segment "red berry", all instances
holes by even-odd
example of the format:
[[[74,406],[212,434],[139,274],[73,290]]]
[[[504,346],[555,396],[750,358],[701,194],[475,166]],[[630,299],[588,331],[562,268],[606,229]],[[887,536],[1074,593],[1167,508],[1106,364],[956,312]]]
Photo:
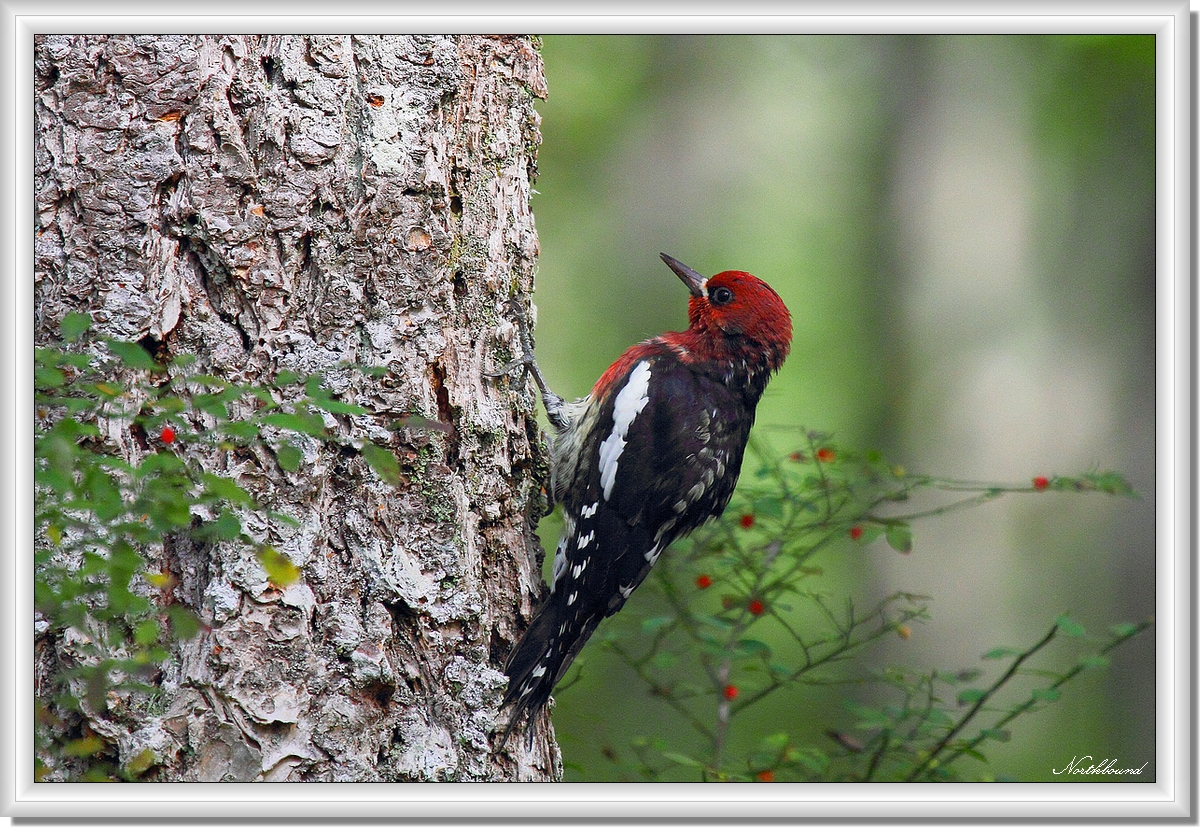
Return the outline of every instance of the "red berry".
[[[161,439],[164,444],[171,444],[175,439],[175,431],[169,426],[165,426],[162,430],[161,435]]]
[[[775,781],[775,776],[773,770],[764,770],[756,774],[757,779],[761,782],[769,783]]]
[[[819,461],[826,462],[830,462],[834,460],[836,455],[832,449],[826,448],[821,448],[816,451],[816,456]]]
[[[754,524],[755,520],[755,516],[751,513],[741,515],[740,524],[742,528],[747,529],[751,528]]]
[[[696,578],[695,585],[700,589],[707,589],[712,585],[713,581],[711,577],[705,573]]]
[[[856,540],[860,539],[863,533],[863,528],[857,525],[850,528],[848,534],[852,540]]]
[[[764,611],[764,604],[759,600],[755,599],[750,601],[748,605],[748,610],[751,614],[756,616],[761,615]]]
[[[726,685],[723,691],[724,699],[731,701],[737,697],[739,691],[735,685]]]
[[[1044,490],[1049,486],[1049,481],[1045,476],[1034,477],[1032,482],[1035,490],[1040,491]]]

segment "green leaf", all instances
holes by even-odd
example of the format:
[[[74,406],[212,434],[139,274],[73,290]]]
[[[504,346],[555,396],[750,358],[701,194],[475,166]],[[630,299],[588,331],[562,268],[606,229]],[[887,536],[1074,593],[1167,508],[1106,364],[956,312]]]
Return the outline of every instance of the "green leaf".
[[[889,546],[901,553],[907,553],[911,552],[913,545],[911,527],[906,523],[890,523],[885,528],[885,538]]]
[[[862,532],[860,536],[856,542],[862,545],[867,545],[879,538],[884,532],[883,526],[875,523],[869,523],[861,526]]]
[[[66,383],[66,377],[63,371],[52,367],[36,367],[34,377],[35,381],[34,386],[38,389],[47,389],[61,387]]]
[[[142,750],[129,761],[125,766],[125,770],[130,776],[135,778],[142,775],[155,765],[157,761],[155,754],[151,749],[147,748]]]
[[[782,518],[784,514],[783,500],[777,495],[767,495],[755,498],[752,504],[751,511],[755,516],[765,517]]]
[[[399,486],[402,481],[399,464],[394,454],[389,450],[380,447],[370,442],[363,442],[362,453],[369,466],[387,483],[394,486]]]
[[[1068,616],[1064,614],[1059,616],[1056,620],[1057,628],[1068,636],[1079,638],[1084,637],[1086,633],[1083,625]]]
[[[1110,663],[1109,658],[1103,655],[1087,655],[1081,657],[1079,662],[1081,666],[1086,669],[1106,668]]]
[[[1057,701],[1060,697],[1060,693],[1058,690],[1049,688],[1036,688],[1032,690],[1032,699],[1045,702],[1052,702]]]
[[[289,515],[281,512],[271,511],[267,511],[265,515],[273,521],[285,526],[295,528],[300,527],[301,523],[297,520]]]
[[[232,480],[209,473],[204,473],[203,478],[205,491],[215,498],[236,504],[249,506],[253,504],[252,496]]]
[[[729,618],[706,615],[698,615],[695,619],[698,623],[715,628],[723,632],[727,631],[735,625],[733,621]]]
[[[657,668],[663,670],[669,670],[675,667],[679,660],[678,656],[670,652],[664,651],[659,651],[651,659],[651,663]]]
[[[955,749],[955,752],[964,754],[983,763],[988,763],[986,756],[982,753],[975,749],[963,746]]]
[[[82,370],[88,369],[91,365],[93,357],[87,353],[63,353],[58,355],[57,364],[67,365]]]
[[[157,641],[160,633],[160,628],[157,620],[152,618],[143,621],[137,624],[134,629],[133,636],[135,642],[140,645],[147,646]]]
[[[1082,476],[1089,485],[1102,492],[1122,496],[1137,497],[1136,492],[1130,484],[1121,474],[1113,472],[1091,472]]]
[[[225,434],[236,439],[249,441],[259,436],[259,428],[255,423],[247,421],[233,421],[223,423],[219,429]]]
[[[115,579],[119,577],[127,583],[130,576],[144,565],[144,560],[140,553],[127,543],[119,540],[110,551],[107,563],[111,576]]]
[[[184,410],[186,406],[183,400],[176,396],[163,396],[155,401],[155,407],[160,411],[167,414],[177,414]]]
[[[191,639],[199,633],[201,626],[199,619],[189,610],[179,604],[173,604],[167,607],[167,613],[174,639],[178,640]]]
[[[325,433],[325,427],[323,419],[319,416],[311,414],[281,413],[269,414],[263,418],[263,422],[282,429],[310,435],[316,437],[323,437]]]
[[[108,608],[114,615],[121,617],[130,617],[145,613],[151,609],[151,603],[144,598],[129,591],[124,585],[117,583],[112,583],[106,593]]]
[[[856,728],[863,729],[888,728],[892,725],[892,721],[883,711],[846,700],[845,705],[848,710],[859,719]]]
[[[331,392],[322,386],[319,377],[310,377],[305,382],[305,387],[311,404],[331,413],[340,414],[364,414],[368,411],[360,406],[343,402],[334,398]]]
[[[769,658],[771,655],[772,651],[768,645],[758,640],[752,639],[740,639],[737,644],[737,649],[742,655]]]
[[[259,562],[263,567],[272,585],[278,588],[283,588],[299,580],[300,576],[300,569],[285,556],[272,548],[266,546],[258,555]]]
[[[975,688],[962,690],[957,696],[957,701],[960,706],[965,706],[975,704],[987,696],[986,690]]]
[[[88,736],[66,742],[63,746],[63,754],[68,757],[75,757],[80,758],[94,755],[104,750],[107,745],[105,741],[97,736]]]
[[[161,451],[147,456],[135,470],[137,478],[144,479],[156,474],[161,477],[186,474],[186,465],[173,453],[169,451]]]
[[[277,460],[280,466],[284,471],[291,472],[297,471],[300,467],[302,459],[302,454],[300,450],[291,445],[281,445],[277,451]]]
[[[364,415],[368,413],[367,409],[361,406],[330,398],[324,399],[315,399],[309,400],[316,406],[328,412],[335,414]]]
[[[1021,651],[1008,647],[996,647],[983,654],[981,659],[1001,659],[1013,657],[1020,655]]]
[[[278,372],[274,378],[274,386],[281,387],[296,384],[306,381],[304,377],[297,373],[290,370],[283,370]]]
[[[93,467],[86,471],[83,478],[83,495],[101,522],[111,522],[125,509],[119,484],[108,474],[98,468]]]
[[[652,632],[669,625],[673,623],[675,618],[671,616],[657,616],[644,619],[641,623],[641,627],[644,632]]]
[[[231,511],[225,509],[216,519],[205,523],[197,530],[197,534],[204,539],[215,541],[226,541],[238,538],[241,534],[242,527],[239,517]]]
[[[104,340],[108,348],[126,367],[137,370],[157,371],[159,367],[152,357],[146,350],[136,343],[111,339]]]
[[[670,751],[665,751],[661,753],[664,758],[680,765],[694,767],[703,767],[703,764],[699,761],[681,753]]]
[[[781,753],[788,745],[790,741],[790,735],[786,732],[780,732],[765,736],[759,741],[758,750],[765,752],[773,752],[777,754]]]
[[[785,754],[784,758],[786,762],[799,765],[813,773],[824,773],[830,763],[830,759],[824,752],[814,747],[809,747],[802,749],[789,749]]]
[[[198,410],[205,412],[220,420],[228,419],[229,415],[226,405],[225,391],[209,394],[198,394],[193,399],[193,407]]]
[[[985,738],[1005,743],[1011,740],[1011,732],[1006,729],[985,729],[980,732]]]
[[[1120,638],[1127,638],[1137,633],[1139,628],[1137,624],[1125,622],[1113,625],[1109,627],[1109,633],[1115,637]]]
[[[91,327],[92,319],[89,314],[74,312],[70,312],[65,315],[59,326],[61,337],[68,342],[73,342],[80,338]]]

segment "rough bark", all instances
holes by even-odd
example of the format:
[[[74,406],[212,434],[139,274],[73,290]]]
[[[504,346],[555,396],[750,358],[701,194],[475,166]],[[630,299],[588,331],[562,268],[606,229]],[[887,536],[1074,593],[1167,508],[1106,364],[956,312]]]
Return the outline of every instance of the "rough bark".
[[[543,462],[530,392],[480,378],[511,352],[512,329],[503,306],[510,294],[531,292],[537,244],[529,202],[539,134],[532,98],[545,96],[540,58],[530,38],[372,36],[41,36],[36,39],[36,339],[50,343],[64,313],[90,311],[98,333],[198,357],[201,369],[235,381],[266,382],[279,371],[322,372],[339,399],[366,407],[371,415],[325,417],[347,440],[372,439],[393,449],[405,475],[398,490],[379,480],[356,452],[307,441],[301,471],[286,474],[266,450],[203,457],[214,472],[231,476],[269,507],[299,520],[298,530],[260,519],[249,526],[303,570],[300,583],[275,591],[249,551],[230,545],[167,544],[160,561],[181,581],[173,596],[193,607],[210,629],[182,645],[162,673],[158,703],[87,712],[91,729],[118,744],[122,762],[150,748],[156,766],[141,777],[154,780],[442,780],[555,778],[561,762],[546,726],[531,749],[514,737],[504,755],[493,755],[504,679],[498,668],[542,584],[530,522],[540,508],[537,482]],[[70,659],[69,639],[39,639],[39,681]],[[387,427],[404,416],[437,420],[438,428]],[[385,366],[386,377],[371,378],[343,363]],[[115,434],[127,459],[139,459],[137,440]]]

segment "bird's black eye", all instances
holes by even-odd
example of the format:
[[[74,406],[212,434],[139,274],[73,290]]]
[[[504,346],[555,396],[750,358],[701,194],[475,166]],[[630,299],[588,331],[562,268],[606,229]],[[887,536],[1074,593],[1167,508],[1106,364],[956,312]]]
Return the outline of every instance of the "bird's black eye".
[[[733,301],[734,297],[733,291],[726,287],[721,286],[713,289],[709,292],[710,301],[715,305],[719,306],[728,304]]]

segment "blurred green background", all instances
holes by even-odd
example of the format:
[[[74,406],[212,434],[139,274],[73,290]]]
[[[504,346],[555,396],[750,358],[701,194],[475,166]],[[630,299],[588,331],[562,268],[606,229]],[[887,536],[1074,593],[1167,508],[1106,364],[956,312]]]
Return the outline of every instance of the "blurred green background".
[[[931,595],[933,621],[875,651],[867,669],[898,662],[917,669],[997,668],[978,656],[995,645],[1027,646],[1065,610],[1096,631],[1155,612],[1155,50],[1152,36],[546,36],[542,44],[550,98],[538,104],[543,138],[534,206],[542,251],[537,275],[538,359],[558,393],[580,397],[626,346],[686,323],[686,291],[657,257],[663,250],[707,275],[730,268],[751,271],[774,285],[792,311],[796,336],[792,355],[760,404],[756,432],[784,452],[796,447],[795,425],[832,432],[846,448],[881,450],[892,461],[925,473],[1022,484],[1037,476],[1109,468],[1124,473],[1140,494],[1138,501],[1053,494],[1009,498],[985,507],[915,524],[916,551],[902,558],[880,542],[866,553],[830,549],[831,587],[871,600],[898,590]],[[1148,633],[1115,653],[1111,667],[1072,683],[1062,701],[1014,726],[1011,743],[993,745],[983,772],[1030,781],[1065,780],[1049,772],[1082,754],[1148,768],[1138,781],[1155,778],[1155,638]],[[620,766],[638,734],[678,738],[666,709],[597,644],[581,655],[582,679],[558,694],[554,719],[570,781],[633,780]],[[815,743],[847,722],[843,690],[789,692],[761,713]],[[540,529],[551,551],[560,522],[550,517]],[[654,613],[638,592],[624,612]]]

